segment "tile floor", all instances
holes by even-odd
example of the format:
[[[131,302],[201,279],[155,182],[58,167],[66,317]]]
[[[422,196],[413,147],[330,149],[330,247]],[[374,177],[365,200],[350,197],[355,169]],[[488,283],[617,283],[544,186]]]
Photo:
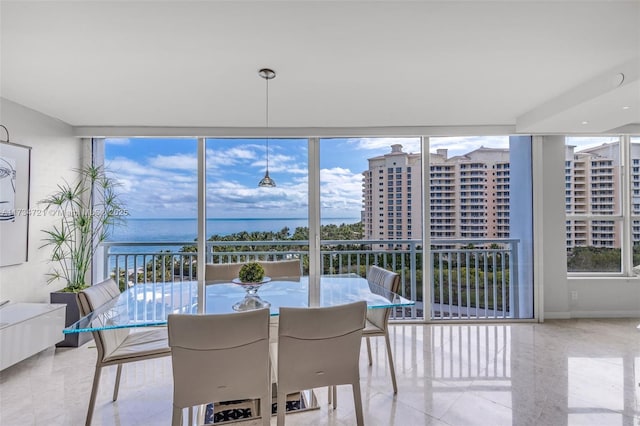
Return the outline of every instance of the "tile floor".
[[[394,325],[391,329],[399,391],[395,397],[392,392],[383,338],[373,339],[374,361],[372,368],[367,365],[364,344],[361,359],[361,375],[365,422],[369,425],[554,425],[607,425],[640,426],[640,330],[636,328],[640,319],[550,320],[542,324],[522,324]],[[78,349],[49,349],[0,373],[0,425],[84,425],[96,353],[92,342]],[[172,384],[170,358],[125,365],[118,402],[110,402],[116,367],[104,370],[93,425],[170,425]],[[321,409],[287,416],[287,425],[355,425],[351,388],[343,385],[339,390],[337,410],[328,409],[326,390],[317,390]]]

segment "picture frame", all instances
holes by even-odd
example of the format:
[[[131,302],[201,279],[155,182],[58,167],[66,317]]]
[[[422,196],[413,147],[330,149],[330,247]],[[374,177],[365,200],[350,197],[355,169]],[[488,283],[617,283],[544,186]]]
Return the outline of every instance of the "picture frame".
[[[30,183],[31,147],[21,145],[9,142],[0,141],[0,267],[28,262],[29,221],[30,213]]]

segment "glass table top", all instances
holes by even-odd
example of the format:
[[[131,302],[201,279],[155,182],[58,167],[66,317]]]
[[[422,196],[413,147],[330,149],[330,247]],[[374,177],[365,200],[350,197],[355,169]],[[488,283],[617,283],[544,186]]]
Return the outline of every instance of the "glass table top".
[[[136,284],[91,314],[64,329],[64,334],[121,328],[159,326],[166,325],[168,315],[173,313],[194,314],[198,313],[198,281],[184,281],[178,282],[143,284]],[[301,277],[294,280],[274,279],[255,288],[230,283],[226,284],[210,284],[205,286],[205,313],[230,313],[251,308],[262,303],[269,308],[272,316],[278,315],[279,307],[309,307],[309,292],[308,277]],[[412,306],[414,302],[376,285],[369,284],[365,278],[353,275],[324,275],[320,279],[319,307],[331,306],[365,300],[369,309]]]

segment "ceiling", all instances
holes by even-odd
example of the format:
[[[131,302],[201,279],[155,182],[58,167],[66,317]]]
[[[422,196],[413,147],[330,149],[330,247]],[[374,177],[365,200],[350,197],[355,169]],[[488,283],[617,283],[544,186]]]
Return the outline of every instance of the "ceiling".
[[[269,87],[269,128],[360,129],[390,128],[410,133],[428,128],[502,126],[516,133],[595,133],[636,128],[640,122],[640,1],[269,1],[17,1],[3,0],[0,5],[1,43],[0,93],[2,97],[77,126],[102,127],[119,126],[197,128],[265,128],[265,83],[256,72],[266,66],[278,72]]]

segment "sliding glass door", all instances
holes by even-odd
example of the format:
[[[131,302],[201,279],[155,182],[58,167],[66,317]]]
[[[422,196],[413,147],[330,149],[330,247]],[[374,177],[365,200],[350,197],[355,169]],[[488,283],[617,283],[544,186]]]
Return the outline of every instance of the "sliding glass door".
[[[533,217],[531,136],[461,137],[430,138],[429,169],[430,239],[431,248],[430,257],[431,273],[427,280],[431,283],[431,319],[463,320],[472,319],[520,319],[533,318]]]

